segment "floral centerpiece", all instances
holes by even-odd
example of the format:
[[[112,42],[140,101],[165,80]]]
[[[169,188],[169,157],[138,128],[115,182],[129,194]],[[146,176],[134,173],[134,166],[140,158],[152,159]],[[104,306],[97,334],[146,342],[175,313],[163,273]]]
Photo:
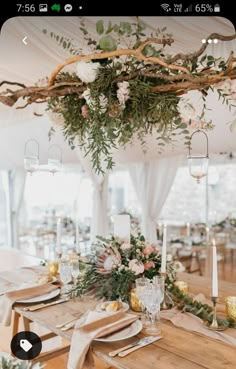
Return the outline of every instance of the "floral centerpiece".
[[[74,291],[78,296],[92,289],[97,297],[109,300],[119,299],[124,300],[128,300],[130,291],[135,283],[136,279],[143,276],[151,279],[156,275],[160,275],[161,263],[161,257],[160,250],[157,244],[149,244],[142,235],[135,236],[131,235],[130,242],[125,242],[116,237],[111,237],[110,239],[106,239],[99,237],[89,264],[83,278],[78,283]],[[170,260],[167,264],[167,273],[166,284],[170,285],[175,281],[176,277],[175,263]]]
[[[206,96],[210,90],[216,89],[220,100],[230,106],[236,97],[236,85],[233,81],[236,77],[235,58],[232,51],[226,59],[207,54],[208,40],[217,39],[221,41],[229,41],[236,38],[236,34],[225,36],[215,33],[208,36],[205,41],[196,52],[174,54],[170,52],[175,38],[165,28],[148,31],[142,21],[138,16],[136,21],[126,22],[119,18],[108,21],[101,19],[97,21],[95,29],[90,31],[84,19],[80,19],[79,30],[83,38],[84,51],[76,40],[69,39],[50,30],[42,30],[46,36],[50,37],[70,55],[67,59],[55,68],[49,76],[32,86],[26,86],[19,82],[3,81],[0,86],[7,85],[6,89],[0,91],[0,102],[8,106],[14,106],[19,99],[23,103],[17,108],[24,108],[33,103],[47,103],[47,108],[53,121],[61,126],[65,138],[72,149],[79,145],[86,154],[90,153],[93,167],[98,173],[113,167],[113,149],[132,143],[138,138],[146,151],[145,136],[154,135],[157,139],[158,152],[161,153],[165,144],[174,143],[179,136],[186,145],[190,144],[189,128],[213,129],[212,121],[204,115],[207,108]],[[199,104],[189,102],[184,96],[191,90],[198,91]],[[69,72],[63,68],[73,66]],[[233,121],[231,127],[236,127]]]

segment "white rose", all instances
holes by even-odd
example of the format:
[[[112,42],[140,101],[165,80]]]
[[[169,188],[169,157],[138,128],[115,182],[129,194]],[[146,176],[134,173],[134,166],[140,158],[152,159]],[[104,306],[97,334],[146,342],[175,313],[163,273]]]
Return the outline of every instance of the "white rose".
[[[98,68],[99,70],[100,65],[99,63],[85,62],[81,61],[77,63],[77,69],[76,67],[77,72],[77,76],[79,77],[82,82],[86,83],[90,83],[94,82],[97,76]]]

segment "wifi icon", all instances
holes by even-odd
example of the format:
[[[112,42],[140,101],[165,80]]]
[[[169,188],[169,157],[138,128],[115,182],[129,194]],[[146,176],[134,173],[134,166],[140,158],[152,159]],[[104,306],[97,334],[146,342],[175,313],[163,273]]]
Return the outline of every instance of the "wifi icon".
[[[169,4],[165,3],[160,5],[163,9],[164,10],[168,12],[171,11],[171,8]]]

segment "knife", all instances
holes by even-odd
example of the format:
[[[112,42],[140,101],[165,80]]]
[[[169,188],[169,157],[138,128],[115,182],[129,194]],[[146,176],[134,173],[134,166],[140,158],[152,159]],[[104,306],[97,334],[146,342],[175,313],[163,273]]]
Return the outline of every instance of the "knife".
[[[68,297],[63,299],[62,299],[48,303],[42,303],[34,306],[28,307],[26,307],[22,310],[27,311],[35,311],[45,307],[51,306],[62,303],[70,300],[69,299]]]
[[[128,345],[122,347],[116,350],[110,352],[107,354],[111,357],[113,357],[117,355],[121,352],[125,350],[133,347],[140,343],[140,342],[144,340],[144,338],[140,339],[139,339]]]
[[[125,351],[120,352],[118,355],[120,357],[124,357],[134,351],[140,348],[150,344],[162,338],[161,336],[151,336],[140,340],[140,342],[133,347],[125,350]]]

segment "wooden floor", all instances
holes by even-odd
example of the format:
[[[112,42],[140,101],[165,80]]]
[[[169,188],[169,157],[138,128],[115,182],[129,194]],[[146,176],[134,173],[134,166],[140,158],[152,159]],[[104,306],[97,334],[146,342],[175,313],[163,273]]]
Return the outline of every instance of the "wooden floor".
[[[10,327],[4,327],[0,324],[0,351],[10,352],[11,333],[12,331]],[[47,362],[45,366],[46,369],[66,369],[67,367],[68,354],[64,354]],[[230,259],[226,264],[225,269],[225,280],[230,281],[236,283],[236,256],[235,254],[234,267],[233,269]],[[53,348],[57,347],[61,345],[66,344],[61,338],[57,337],[43,343],[43,351],[47,351]],[[41,327],[32,324],[31,330],[39,334],[43,334],[47,332]],[[96,369],[105,369],[104,363],[97,360],[96,363]],[[222,269],[219,267],[218,271],[219,279],[223,278],[222,277]]]

